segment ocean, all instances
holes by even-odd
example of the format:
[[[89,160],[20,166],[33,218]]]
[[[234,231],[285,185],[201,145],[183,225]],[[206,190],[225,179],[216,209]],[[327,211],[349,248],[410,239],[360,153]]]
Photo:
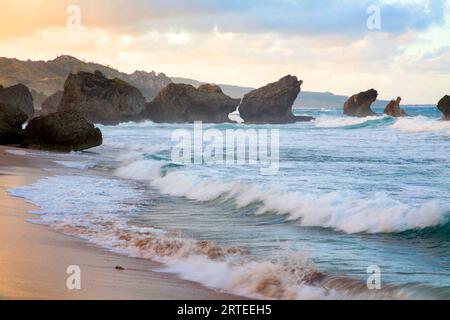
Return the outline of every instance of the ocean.
[[[155,260],[163,263],[164,267],[159,270],[221,290],[254,298],[277,299],[450,299],[450,122],[440,121],[441,113],[434,107],[424,106],[404,107],[411,117],[396,119],[385,116],[355,118],[343,116],[340,109],[300,109],[295,114],[317,117],[313,122],[282,125],[205,124],[203,128],[224,132],[228,130],[279,130],[279,169],[275,175],[263,175],[258,165],[243,164],[179,163],[172,161],[172,153],[175,143],[171,137],[176,129],[193,130],[194,124],[123,123],[117,126],[100,126],[104,137],[104,145],[86,152],[51,155],[60,166],[48,169],[51,174],[31,185],[10,191],[12,195],[25,198],[40,207],[37,222],[64,233],[77,236],[97,245],[121,254]],[[375,269],[381,289],[367,288]]]

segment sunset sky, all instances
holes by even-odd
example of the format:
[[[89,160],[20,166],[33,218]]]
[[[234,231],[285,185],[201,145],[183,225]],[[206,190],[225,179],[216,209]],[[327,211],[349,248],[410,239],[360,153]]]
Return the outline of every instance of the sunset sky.
[[[374,87],[379,91],[381,98],[392,99],[401,95],[406,103],[435,103],[445,94],[450,94],[450,0],[335,0],[248,0],[244,1],[230,0],[177,0],[2,0],[0,15],[0,56],[36,60],[50,60],[61,54],[69,54],[79,58],[111,65],[125,72],[140,70],[163,72],[170,76],[182,76],[204,81],[256,87],[275,80],[286,74],[293,74],[304,80],[303,89],[309,91],[326,91],[348,95]],[[367,21],[370,15],[367,10],[373,4],[380,8],[381,30],[368,30]],[[78,5],[81,13],[81,26],[73,25],[73,13],[71,5]]]

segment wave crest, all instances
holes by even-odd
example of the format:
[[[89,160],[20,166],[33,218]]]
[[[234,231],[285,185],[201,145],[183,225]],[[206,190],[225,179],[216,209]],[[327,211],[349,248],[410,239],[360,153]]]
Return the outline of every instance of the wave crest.
[[[337,191],[325,194],[302,193],[283,190],[275,186],[263,186],[239,181],[225,182],[213,179],[200,178],[180,171],[170,171],[163,174],[161,170],[165,163],[147,160],[139,160],[118,169],[117,174],[122,177],[149,181],[150,185],[163,194],[181,197],[203,202],[217,200],[224,202],[232,202],[235,208],[239,209],[251,206],[255,207],[254,214],[261,214],[273,213],[286,216],[287,220],[297,221],[301,226],[330,228],[350,234],[357,233],[394,233],[443,225],[449,222],[450,207],[437,201],[430,201],[418,206],[412,206],[393,199],[383,193],[378,193],[367,197],[351,191]]]
[[[421,116],[414,117],[409,117],[401,118],[397,119],[395,123],[390,127],[404,132],[410,133],[431,132],[443,133],[450,136],[450,122],[436,119],[432,119],[427,117]]]

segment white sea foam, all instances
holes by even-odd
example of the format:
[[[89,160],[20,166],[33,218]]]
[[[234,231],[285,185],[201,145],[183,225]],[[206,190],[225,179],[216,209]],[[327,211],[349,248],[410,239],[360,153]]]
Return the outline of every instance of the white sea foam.
[[[432,119],[427,117],[421,116],[417,116],[415,117],[406,117],[397,119],[395,123],[391,127],[391,128],[399,130],[403,132],[413,133],[426,132],[433,132],[442,133],[450,135],[450,121],[443,121],[439,119]]]
[[[78,161],[66,161],[61,160],[59,161],[54,161],[54,162],[67,168],[83,170],[88,169],[95,167],[97,163],[96,162]]]
[[[44,210],[46,214],[42,216],[43,223],[48,223],[68,221],[83,225],[85,215],[94,212],[99,219],[106,220],[112,216],[113,218],[120,219],[120,213],[132,213],[135,208],[132,199],[137,203],[143,193],[128,184],[118,179],[111,179],[92,176],[92,177],[72,175],[74,176],[52,176],[43,178],[31,185],[9,191],[11,195],[26,198]]]
[[[383,116],[372,116],[363,118],[351,117],[345,117],[347,116],[338,117],[322,116],[317,118],[314,122],[315,126],[319,128],[337,128],[358,125],[370,121],[382,119],[385,117]]]
[[[367,197],[351,191],[339,191],[323,194],[305,194],[284,190],[276,186],[263,186],[239,181],[227,182],[211,179],[199,178],[193,175],[179,171],[173,171],[162,176],[160,170],[164,162],[141,160],[124,166],[117,170],[118,175],[125,178],[148,180],[151,186],[157,188],[162,194],[181,197],[199,201],[209,201],[221,198],[225,200],[232,200],[237,208],[243,208],[253,204],[257,207],[256,214],[273,213],[286,216],[287,220],[294,220],[303,226],[320,227],[330,228],[347,233],[392,233],[441,225],[449,222],[450,206],[436,201],[426,202],[419,206],[412,206],[393,199],[383,193],[378,193]]]
[[[5,152],[13,155],[24,156],[28,154],[27,152],[23,150],[8,149],[4,151],[7,151]]]

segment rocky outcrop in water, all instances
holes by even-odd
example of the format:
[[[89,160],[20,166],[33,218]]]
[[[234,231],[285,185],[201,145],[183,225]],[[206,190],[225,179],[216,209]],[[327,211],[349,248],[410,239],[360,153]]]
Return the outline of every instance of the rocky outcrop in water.
[[[216,123],[231,122],[228,116],[237,109],[240,100],[231,98],[223,93],[220,87],[215,85],[205,84],[197,88],[186,84],[174,84],[172,83],[162,90],[155,99],[146,105],[146,116],[154,122],[165,123],[191,123],[195,121],[201,121],[207,123]]]
[[[450,121],[450,97],[449,95],[445,95],[438,103],[438,109],[442,112],[444,116],[444,120]]]
[[[41,108],[42,106],[41,114],[44,115],[50,114],[56,112],[57,112],[59,105],[61,102],[63,95],[63,91],[57,91],[57,92],[50,96],[42,102]]]
[[[299,117],[294,115],[292,111],[293,104],[300,92],[302,81],[293,76],[289,75],[282,78],[278,81],[267,85],[263,87],[252,91],[245,95],[239,107],[240,117],[247,123],[275,124],[292,123],[299,121],[312,121],[313,117]]]
[[[83,150],[98,146],[102,144],[102,134],[100,129],[94,127],[94,125],[86,120],[79,112],[73,111],[67,111],[65,112],[58,112],[43,116],[37,117],[30,121],[24,132],[24,136],[22,144],[23,147],[45,150],[67,152]]]
[[[394,117],[402,117],[407,116],[407,113],[400,107],[401,97],[399,97],[395,100],[392,100],[386,107],[384,111],[384,114]]]
[[[126,82],[117,78],[113,79],[106,78],[102,73],[98,71],[94,73],[82,72],[75,74],[70,74],[65,83],[63,96],[57,111],[78,111],[88,120],[97,123],[108,125],[113,125],[122,122],[141,120],[142,114],[145,107],[145,99],[138,89],[132,86]]]
[[[26,122],[28,118],[27,114],[20,109],[16,107],[0,102],[0,144],[17,144],[21,143],[22,135],[22,125]]]
[[[33,98],[29,89],[24,84],[19,84],[6,88],[0,87],[0,103],[12,106],[21,110],[26,114],[28,118],[32,117],[34,113]]]
[[[377,100],[378,92],[374,89],[370,89],[370,90],[356,94],[352,96],[345,102],[344,107],[344,114],[351,116],[362,117],[373,116],[377,114],[371,110],[371,106],[373,102]]]

